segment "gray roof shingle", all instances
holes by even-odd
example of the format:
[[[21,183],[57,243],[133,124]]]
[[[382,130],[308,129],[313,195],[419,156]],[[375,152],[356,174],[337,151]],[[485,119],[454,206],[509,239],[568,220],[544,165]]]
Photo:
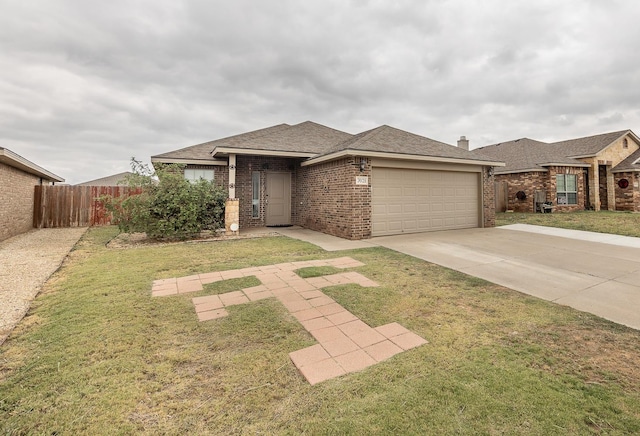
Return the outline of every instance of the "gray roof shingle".
[[[280,124],[271,127],[260,129],[245,133],[203,143],[168,152],[153,156],[151,158],[181,159],[198,160],[212,160],[211,151],[220,144],[225,144],[227,147],[245,140],[254,139],[266,135],[285,130],[291,127],[287,124]]]
[[[553,145],[563,150],[562,152],[565,156],[574,157],[581,157],[594,156],[599,152],[624,135],[630,132],[630,130],[623,130],[621,131],[607,133],[580,138],[556,142]]]
[[[523,138],[515,140],[483,147],[473,150],[480,154],[493,159],[504,161],[507,166],[495,169],[495,174],[531,171],[546,171],[545,166],[552,164],[556,164],[586,166],[584,163],[572,158],[566,156],[563,149],[550,144],[526,138]]]
[[[124,172],[116,174],[97,179],[76,184],[76,186],[116,186],[125,182],[128,176],[133,175],[133,172]]]
[[[614,172],[633,171],[640,171],[640,149],[638,149],[615,167],[611,170]]]
[[[274,130],[262,135],[251,137],[247,137],[234,141],[229,141],[221,140],[216,142],[213,154],[215,156],[217,150],[227,148],[281,152],[293,152],[314,154],[318,154],[335,144],[352,137],[353,135],[309,121],[307,121],[282,129]]]
[[[349,139],[328,149],[318,157],[325,156],[347,150],[357,150],[365,152],[375,152],[390,153],[398,155],[421,156],[437,157],[455,159],[490,161],[486,156],[451,145],[385,125],[354,135]]]

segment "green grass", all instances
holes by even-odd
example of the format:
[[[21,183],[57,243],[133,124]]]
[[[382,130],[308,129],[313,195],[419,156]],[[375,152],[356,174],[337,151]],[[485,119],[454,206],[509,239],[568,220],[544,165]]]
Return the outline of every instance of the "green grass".
[[[308,267],[299,269],[295,271],[297,275],[303,278],[308,278],[321,276],[326,275],[330,275],[339,273],[344,270],[330,266],[324,266],[322,267]]]
[[[580,212],[543,214],[539,213],[496,213],[496,225],[499,226],[519,223],[562,228],[614,234],[626,236],[640,237],[640,213],[605,211],[578,211]]]
[[[94,228],[89,231],[60,271],[49,281],[24,320],[0,350],[0,431],[4,434],[558,434],[632,434],[640,432],[640,332],[577,311],[540,300],[382,248],[327,253],[312,245],[282,237],[114,250],[104,245],[116,232],[111,228]],[[156,279],[299,260],[339,257],[347,255],[366,263],[355,270],[381,284],[376,289],[343,284],[324,291],[372,327],[396,321],[427,339],[430,343],[356,373],[310,386],[290,362],[287,354],[316,342],[274,298],[229,308],[229,317],[198,323],[189,294],[151,299],[151,282]],[[223,292],[222,288],[209,288],[206,292]],[[228,282],[240,286],[246,282]]]

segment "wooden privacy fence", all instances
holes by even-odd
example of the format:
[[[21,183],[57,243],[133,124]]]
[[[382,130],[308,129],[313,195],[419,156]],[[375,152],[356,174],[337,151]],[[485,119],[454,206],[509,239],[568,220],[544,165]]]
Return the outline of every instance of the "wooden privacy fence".
[[[116,197],[135,195],[140,193],[142,189],[117,186],[59,186],[35,185],[33,227],[38,228],[99,226],[111,224],[112,217],[98,197],[105,195]]]

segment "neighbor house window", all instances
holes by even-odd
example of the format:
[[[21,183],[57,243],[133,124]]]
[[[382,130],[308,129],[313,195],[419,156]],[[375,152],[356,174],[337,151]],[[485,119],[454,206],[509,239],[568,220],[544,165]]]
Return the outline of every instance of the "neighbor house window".
[[[558,205],[573,205],[577,204],[577,175],[566,174],[566,175],[556,175],[557,187],[557,201]]]
[[[184,169],[184,177],[191,182],[195,182],[202,179],[209,181],[214,181],[214,170],[210,169]]]
[[[259,218],[260,214],[260,172],[252,172],[252,218]]]

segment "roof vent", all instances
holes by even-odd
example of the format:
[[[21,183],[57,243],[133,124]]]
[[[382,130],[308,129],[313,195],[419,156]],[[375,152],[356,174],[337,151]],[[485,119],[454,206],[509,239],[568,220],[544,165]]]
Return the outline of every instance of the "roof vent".
[[[460,138],[457,143],[458,148],[460,148],[468,151],[469,149],[469,140],[466,139],[466,136],[460,136]]]

